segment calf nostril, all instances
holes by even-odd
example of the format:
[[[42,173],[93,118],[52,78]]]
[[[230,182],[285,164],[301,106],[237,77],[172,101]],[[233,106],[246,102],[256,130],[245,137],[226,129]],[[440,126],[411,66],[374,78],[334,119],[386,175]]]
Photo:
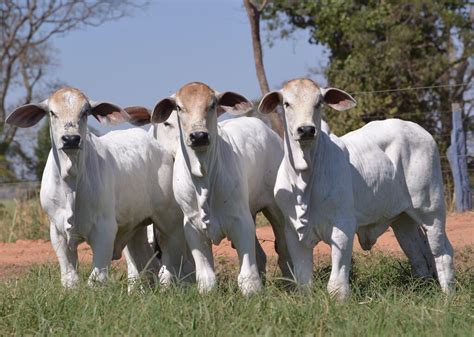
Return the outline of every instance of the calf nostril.
[[[68,148],[76,148],[79,146],[81,139],[80,135],[65,135],[61,137],[62,142],[63,140],[64,147]]]
[[[316,131],[315,127],[313,126],[302,126],[297,128],[298,135],[304,137],[312,137],[315,135]]]
[[[192,144],[195,145],[208,145],[209,143],[209,134],[206,132],[194,132],[190,134],[189,138]]]

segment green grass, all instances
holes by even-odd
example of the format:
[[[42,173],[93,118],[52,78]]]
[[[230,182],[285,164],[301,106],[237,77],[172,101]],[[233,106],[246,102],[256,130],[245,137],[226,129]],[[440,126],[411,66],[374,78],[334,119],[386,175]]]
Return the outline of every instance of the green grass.
[[[49,225],[47,217],[41,208],[39,200],[39,197],[34,197],[29,199],[0,200],[0,242],[14,242],[21,239],[24,240],[47,239],[49,238]]]
[[[249,298],[242,297],[236,288],[235,269],[225,265],[220,265],[219,288],[212,293],[204,296],[198,294],[195,287],[164,289],[148,289],[143,293],[127,294],[125,272],[120,268],[112,271],[112,281],[106,286],[90,289],[84,286],[72,291],[65,291],[60,288],[58,268],[53,264],[36,268],[20,279],[0,283],[0,331],[2,335],[75,335],[79,336],[100,335],[149,335],[172,336],[190,335],[203,336],[246,336],[251,335],[274,336],[451,336],[471,336],[473,329],[473,308],[472,295],[474,278],[472,265],[473,249],[466,249],[457,256],[457,291],[454,296],[446,297],[434,282],[421,282],[410,277],[406,261],[378,253],[366,255],[355,254],[352,281],[353,293],[349,302],[343,305],[333,302],[326,293],[325,288],[329,271],[328,261],[323,261],[316,267],[314,287],[309,294],[302,294],[282,288],[281,283],[273,274],[269,276],[265,290],[259,295]],[[81,268],[81,275],[86,279],[87,266]]]

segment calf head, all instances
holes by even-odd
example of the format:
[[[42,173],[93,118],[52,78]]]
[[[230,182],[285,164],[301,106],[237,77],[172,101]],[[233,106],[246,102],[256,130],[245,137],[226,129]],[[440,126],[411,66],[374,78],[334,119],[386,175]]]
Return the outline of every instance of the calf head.
[[[23,128],[34,126],[47,114],[50,118],[50,131],[53,148],[67,156],[75,156],[82,147],[87,131],[87,116],[92,115],[103,123],[115,123],[124,121],[122,108],[110,103],[90,101],[82,92],[74,88],[67,87],[59,89],[55,92],[47,99],[40,103],[27,104],[16,108],[6,120],[7,123]]]
[[[283,105],[285,125],[285,138],[287,143],[291,146],[293,151],[301,153],[304,158],[304,152],[308,152],[316,143],[321,131],[321,107],[323,103],[339,111],[346,110],[355,106],[357,102],[348,93],[336,88],[322,88],[310,79],[303,78],[301,79],[294,79],[286,82],[281,90],[268,93],[262,99],[259,105],[259,111],[264,114],[272,112],[279,104]],[[294,161],[297,169],[303,170],[308,168],[305,160],[299,160],[295,159]]]
[[[172,153],[173,157],[175,157],[179,142],[179,129],[177,113],[176,111],[173,111],[169,118],[165,122],[158,124],[153,124],[154,132],[154,136],[166,149]]]
[[[179,142],[179,132],[178,119],[176,110],[173,110],[169,117],[165,122],[158,124],[152,124],[154,138],[175,157]],[[125,108],[127,122],[137,126],[143,126],[151,123],[151,116],[152,112],[145,107],[141,106],[131,106]]]
[[[192,174],[200,177],[206,175],[206,168],[205,161],[209,159],[208,156],[210,150],[217,141],[218,134],[217,127],[217,117],[224,112],[228,112],[234,114],[244,114],[253,106],[245,97],[233,92],[218,93],[205,84],[197,82],[193,82],[182,86],[175,95],[164,99],[157,103],[152,113],[151,118],[152,123],[166,123],[173,111],[177,112],[179,129],[181,142],[183,149],[190,157],[191,170]],[[196,159],[199,163],[195,163]]]

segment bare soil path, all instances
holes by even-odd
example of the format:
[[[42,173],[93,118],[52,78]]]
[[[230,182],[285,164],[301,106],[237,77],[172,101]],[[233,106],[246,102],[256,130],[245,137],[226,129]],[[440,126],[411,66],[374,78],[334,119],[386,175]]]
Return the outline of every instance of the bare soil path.
[[[0,279],[9,279],[18,277],[33,266],[57,261],[55,254],[49,241],[43,240],[35,240],[31,241],[23,240],[19,240],[14,243],[0,243]],[[447,233],[450,240],[454,247],[455,251],[464,247],[474,245],[474,212],[459,214],[450,214],[447,219]],[[257,228],[257,236],[261,243],[263,248],[268,256],[275,256],[273,231],[270,226]],[[400,248],[391,229],[390,229],[380,237],[373,249],[397,253],[401,252]],[[226,239],[218,246],[214,246],[214,255],[233,258],[237,256],[235,250],[231,248],[230,242]],[[79,248],[79,257],[80,261],[90,262],[92,255],[90,248],[86,244],[82,244]],[[315,248],[315,256],[322,255],[327,255],[330,251],[329,246],[322,243]],[[356,239],[355,242],[355,251],[362,251]],[[116,263],[123,263],[123,261],[113,262]]]

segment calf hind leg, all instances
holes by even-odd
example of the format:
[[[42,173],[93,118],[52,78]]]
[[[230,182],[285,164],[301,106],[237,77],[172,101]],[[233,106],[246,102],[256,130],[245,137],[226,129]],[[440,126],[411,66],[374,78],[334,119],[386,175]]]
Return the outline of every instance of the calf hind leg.
[[[161,233],[159,242],[162,253],[162,259],[161,257],[162,266],[159,273],[160,281],[161,284],[166,286],[171,284],[173,280],[182,281],[190,281],[194,279],[194,265],[191,260],[191,252],[188,250],[184,233],[181,228],[177,228],[173,232]]]
[[[265,281],[266,268],[267,258],[265,253],[257,237],[255,237],[256,256],[257,266],[259,273],[261,276],[263,281]]]
[[[159,261],[155,257],[152,247],[148,243],[147,230],[146,226],[138,229],[128,242],[124,250],[127,263],[129,291],[131,291],[135,282],[141,273],[145,273],[145,276],[150,283],[152,283],[159,270]]]
[[[265,253],[256,235],[255,236],[255,244],[256,258],[258,270],[261,276],[263,281],[265,281],[266,268],[267,258]],[[252,217],[255,225],[256,227],[256,215],[255,213]],[[233,243],[231,243],[232,248],[236,249]]]
[[[275,237],[275,249],[278,255],[278,264],[284,278],[291,279],[293,278],[292,270],[293,266],[289,251],[288,249],[285,231],[285,222],[284,217],[279,208],[275,205],[274,205],[267,208],[262,211],[265,216],[271,224]]]
[[[423,214],[421,217],[423,222],[423,226],[426,231],[429,247],[434,258],[438,279],[443,292],[448,293],[452,293],[454,290],[454,276],[453,251],[452,247],[447,237],[445,230],[445,217],[431,214]]]
[[[434,261],[428,243],[427,238],[420,225],[407,214],[403,213],[391,225],[397,240],[401,248],[409,260],[413,276],[423,278],[427,278],[435,276]]]

